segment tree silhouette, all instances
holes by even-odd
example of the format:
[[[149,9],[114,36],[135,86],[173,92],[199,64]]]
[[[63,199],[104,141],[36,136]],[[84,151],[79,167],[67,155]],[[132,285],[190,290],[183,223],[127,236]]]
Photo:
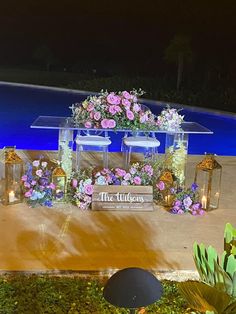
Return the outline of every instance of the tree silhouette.
[[[193,61],[192,60],[192,54],[193,56],[192,50],[190,46],[190,42],[189,38],[183,35],[176,35],[170,42],[168,46],[165,50],[165,60],[170,63],[176,63],[177,65],[177,81],[176,86],[177,90],[179,90],[183,80],[184,63]]]

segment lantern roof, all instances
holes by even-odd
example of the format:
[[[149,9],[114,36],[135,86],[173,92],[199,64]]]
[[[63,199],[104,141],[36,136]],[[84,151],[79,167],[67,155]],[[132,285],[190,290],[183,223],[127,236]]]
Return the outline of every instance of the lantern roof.
[[[65,178],[66,174],[65,171],[59,166],[55,168],[52,173],[53,176],[64,176]]]
[[[215,159],[214,155],[206,155],[204,159],[199,163],[197,164],[197,168],[201,170],[207,171],[217,169],[221,169],[222,167]]]
[[[174,180],[173,179],[173,175],[171,171],[169,170],[164,170],[161,174],[159,178],[159,180],[165,182],[167,184],[168,184],[172,185]]]
[[[6,150],[5,155],[5,163],[14,164],[22,163],[23,161],[16,153],[13,147],[12,149]]]

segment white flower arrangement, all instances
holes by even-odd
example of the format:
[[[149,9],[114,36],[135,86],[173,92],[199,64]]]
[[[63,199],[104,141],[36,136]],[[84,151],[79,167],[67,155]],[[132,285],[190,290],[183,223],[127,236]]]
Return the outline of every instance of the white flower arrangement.
[[[172,132],[179,130],[184,119],[184,115],[180,115],[178,112],[180,111],[180,109],[170,108],[167,104],[167,108],[166,108],[162,110],[160,115],[157,118],[157,124],[160,129]]]

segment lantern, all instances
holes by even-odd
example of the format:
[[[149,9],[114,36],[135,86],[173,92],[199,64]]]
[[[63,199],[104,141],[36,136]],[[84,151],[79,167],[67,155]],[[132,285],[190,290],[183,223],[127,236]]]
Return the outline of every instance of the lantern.
[[[53,170],[52,175],[52,182],[55,186],[55,196],[56,200],[61,201],[62,201],[65,199],[66,189],[66,174],[64,170],[59,166],[58,166]]]
[[[4,205],[8,205],[13,204],[20,203],[23,201],[23,197],[22,188],[21,178],[23,174],[23,162],[21,158],[17,155],[15,151],[15,147],[6,147],[5,150],[5,184],[2,198],[3,202]]]
[[[174,181],[172,172],[168,170],[164,170],[161,174],[158,181],[160,186],[159,187],[161,195],[163,200],[162,205],[166,207],[171,207],[174,199],[174,195],[173,194],[172,195],[170,190],[174,187]],[[160,182],[162,182],[163,187],[161,189],[161,186]]]
[[[195,174],[195,178],[194,182],[199,186],[200,200],[202,204],[203,209],[209,211],[218,208],[219,203],[221,179],[222,167],[215,159],[214,155],[206,155],[204,159],[196,166]]]

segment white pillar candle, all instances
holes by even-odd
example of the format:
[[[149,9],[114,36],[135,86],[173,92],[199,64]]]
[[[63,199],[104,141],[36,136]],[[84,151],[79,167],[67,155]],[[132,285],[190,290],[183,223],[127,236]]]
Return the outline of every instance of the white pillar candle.
[[[15,195],[14,191],[10,191],[9,194],[9,203],[11,203],[15,201]]]
[[[203,195],[201,202],[202,204],[202,206],[205,210],[207,205],[207,200],[205,195]]]

